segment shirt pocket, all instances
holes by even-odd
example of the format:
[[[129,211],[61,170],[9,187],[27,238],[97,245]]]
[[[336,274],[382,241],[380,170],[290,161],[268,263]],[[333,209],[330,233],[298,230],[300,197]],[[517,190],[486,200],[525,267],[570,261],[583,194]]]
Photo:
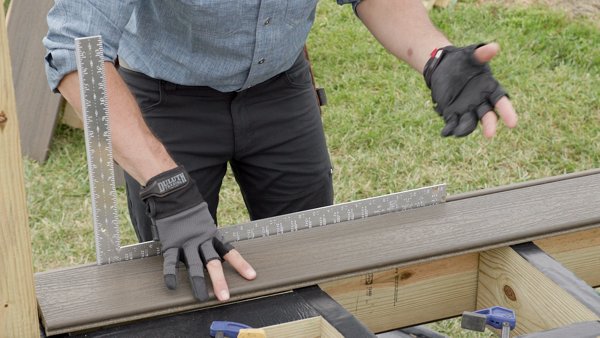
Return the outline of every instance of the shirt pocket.
[[[286,23],[291,26],[296,26],[301,23],[305,22],[310,22],[314,17],[316,7],[318,0],[287,0],[287,6],[286,10],[285,19]]]
[[[193,33],[200,38],[216,38],[214,39],[226,38],[239,31],[242,23],[240,19],[243,15],[242,8],[237,0],[176,0],[176,5],[180,18],[185,19],[189,24]]]

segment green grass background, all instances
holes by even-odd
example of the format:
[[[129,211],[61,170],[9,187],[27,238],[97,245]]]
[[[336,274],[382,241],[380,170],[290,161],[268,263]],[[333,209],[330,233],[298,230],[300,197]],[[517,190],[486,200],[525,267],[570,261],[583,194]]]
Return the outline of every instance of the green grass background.
[[[356,18],[348,6],[340,8],[334,1],[320,1],[318,16],[308,44],[317,82],[327,89],[329,104],[324,109],[323,118],[334,167],[335,201],[343,202],[440,183],[447,183],[450,194],[600,167],[600,33],[591,22],[583,19],[570,19],[565,15],[542,7],[527,8],[480,5],[475,1],[462,1],[450,10],[432,10],[431,18],[457,46],[482,41],[498,41],[503,51],[492,63],[494,73],[508,91],[519,114],[519,126],[512,131],[501,126],[494,140],[485,140],[479,129],[466,139],[440,138],[442,120],[434,113],[428,91],[421,76],[383,50]],[[24,161],[35,270],[40,271],[59,267],[95,262],[95,256],[83,132],[61,125],[57,129],[47,162],[43,165],[28,160]],[[220,224],[234,224],[248,220],[242,199],[232,177],[227,175],[221,194]],[[120,187],[118,194],[123,243],[134,243],[135,237],[128,221],[124,190]],[[455,320],[435,323],[435,329],[455,337],[489,336],[462,332]]]

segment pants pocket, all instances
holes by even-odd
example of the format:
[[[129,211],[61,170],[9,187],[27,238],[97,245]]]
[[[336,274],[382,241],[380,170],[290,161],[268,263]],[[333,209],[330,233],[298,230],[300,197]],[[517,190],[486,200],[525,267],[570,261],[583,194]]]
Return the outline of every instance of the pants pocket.
[[[138,72],[121,67],[119,68],[119,72],[123,79],[126,83],[134,96],[142,112],[146,112],[151,110],[159,105],[163,102],[164,97],[161,80],[155,79]]]

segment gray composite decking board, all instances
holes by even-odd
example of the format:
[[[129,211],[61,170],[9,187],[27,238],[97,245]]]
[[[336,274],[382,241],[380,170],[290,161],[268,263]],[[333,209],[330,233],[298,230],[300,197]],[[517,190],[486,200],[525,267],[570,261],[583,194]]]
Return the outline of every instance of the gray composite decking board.
[[[58,114],[61,103],[61,96],[51,92],[47,82],[44,66],[45,49],[42,43],[42,38],[47,34],[48,28],[46,18],[48,12],[54,2],[50,0],[13,0],[10,5],[7,26],[18,116],[20,128],[22,154],[36,161],[42,162],[46,160],[51,140],[57,121]]]
[[[226,273],[233,300],[240,300],[363,273],[508,245],[525,242],[559,233],[581,230],[600,226],[600,173],[538,185],[456,200],[439,205],[352,221],[275,237],[258,239],[237,243],[236,247],[257,270],[258,278],[251,282],[244,281],[226,264]],[[180,271],[180,288],[176,291],[169,291],[163,286],[161,257],[144,259],[101,266],[86,266],[36,274],[36,290],[41,313],[48,333],[67,332],[215,305],[216,301],[212,299],[202,304],[196,303],[191,295],[184,271]]]
[[[587,176],[600,174],[600,168],[595,168],[582,171],[565,174],[557,176],[546,177],[517,183],[514,183],[502,186],[486,188],[478,190],[456,194],[448,196],[446,201],[455,201],[460,199],[476,197],[484,195],[529,187],[537,185],[545,184]]]

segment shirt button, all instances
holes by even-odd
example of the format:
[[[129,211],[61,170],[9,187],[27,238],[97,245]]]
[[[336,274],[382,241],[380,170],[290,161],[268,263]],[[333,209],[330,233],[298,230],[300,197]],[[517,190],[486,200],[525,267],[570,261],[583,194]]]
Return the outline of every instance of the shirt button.
[[[270,17],[268,18],[264,21],[264,24],[265,26],[270,24],[271,23],[271,19]]]
[[[258,62],[258,64],[263,64],[265,61],[264,57],[263,59],[262,57]]]

